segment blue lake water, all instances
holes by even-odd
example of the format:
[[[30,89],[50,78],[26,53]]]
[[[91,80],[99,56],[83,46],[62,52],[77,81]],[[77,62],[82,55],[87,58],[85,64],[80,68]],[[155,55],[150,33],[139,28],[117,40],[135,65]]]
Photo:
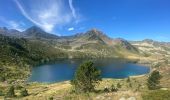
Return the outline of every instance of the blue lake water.
[[[36,67],[34,67],[32,68],[32,72],[30,77],[28,81],[33,82],[45,82],[50,83],[55,82],[59,82],[73,79],[74,75],[74,74],[76,70],[79,65],[80,64],[86,60],[77,59],[73,59],[71,60],[59,60],[52,64],[41,65]],[[148,74],[150,70],[149,67],[144,66],[136,64],[128,63],[127,61],[114,59],[95,59],[97,60],[93,60],[94,64],[95,67],[101,70],[101,74],[103,78],[126,78],[130,76],[146,74],[147,72]]]

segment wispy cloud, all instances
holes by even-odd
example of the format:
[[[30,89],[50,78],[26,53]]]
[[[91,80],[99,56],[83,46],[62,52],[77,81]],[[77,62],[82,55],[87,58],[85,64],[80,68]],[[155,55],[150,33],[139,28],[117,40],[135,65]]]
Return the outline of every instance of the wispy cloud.
[[[69,23],[74,19],[72,18],[76,19],[76,11],[73,5],[71,4],[73,3],[72,0],[69,0],[69,6],[66,6],[64,0],[26,0],[29,1],[26,6],[22,1],[16,0],[14,0],[21,12],[25,17],[36,25],[42,28],[46,31],[48,32],[52,32],[54,28],[58,27],[56,26],[61,26]]]
[[[77,24],[83,20],[84,20],[84,16],[81,15],[74,6],[73,3],[74,0],[68,0],[69,2],[69,6],[71,10],[71,12],[75,21],[74,20],[75,24]]]
[[[73,0],[69,0],[69,5],[73,16],[76,20],[77,15],[76,17],[76,12],[74,7],[73,4]]]
[[[75,28],[72,27],[68,28],[68,31],[73,31],[74,29]]]

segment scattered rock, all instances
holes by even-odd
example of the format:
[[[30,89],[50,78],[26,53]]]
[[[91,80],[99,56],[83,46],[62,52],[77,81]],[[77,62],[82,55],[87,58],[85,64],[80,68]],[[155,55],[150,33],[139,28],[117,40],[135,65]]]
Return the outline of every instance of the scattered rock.
[[[101,96],[97,96],[96,99],[99,100],[104,100],[105,97]]]
[[[134,97],[130,97],[126,99],[125,97],[122,97],[118,100],[136,100],[136,98]]]
[[[126,100],[136,100],[136,98],[134,97],[130,97]]]
[[[124,97],[122,97],[118,100],[126,100],[126,98]]]
[[[161,88],[161,90],[169,90],[166,88]]]

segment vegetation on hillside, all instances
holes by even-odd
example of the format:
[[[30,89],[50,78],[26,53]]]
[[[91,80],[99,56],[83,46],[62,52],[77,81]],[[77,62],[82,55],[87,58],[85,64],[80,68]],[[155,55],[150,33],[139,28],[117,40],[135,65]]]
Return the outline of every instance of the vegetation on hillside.
[[[38,41],[30,41],[23,38],[8,37],[6,36],[0,35],[0,51],[1,49],[0,56],[0,81],[4,81],[10,79],[14,80],[19,79],[23,79],[27,77],[29,75],[30,67],[39,64],[46,63],[52,61],[54,61],[59,58],[64,58],[68,56],[63,52],[57,49],[56,49],[49,45],[45,43]]]

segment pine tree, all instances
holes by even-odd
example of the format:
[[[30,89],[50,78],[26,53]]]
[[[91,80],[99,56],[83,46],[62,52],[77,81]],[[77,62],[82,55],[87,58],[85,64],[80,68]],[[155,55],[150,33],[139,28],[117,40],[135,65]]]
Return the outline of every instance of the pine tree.
[[[94,66],[93,62],[89,61],[87,62],[86,62],[79,66],[76,72],[75,71],[75,75],[74,80],[71,81],[72,84],[75,88],[76,92],[90,92],[94,91],[94,88],[97,83],[101,80],[100,71],[96,68]]]
[[[158,89],[160,86],[159,87],[160,80],[162,76],[160,75],[159,71],[156,71],[156,70],[152,72],[147,81],[147,85],[150,90]]]

